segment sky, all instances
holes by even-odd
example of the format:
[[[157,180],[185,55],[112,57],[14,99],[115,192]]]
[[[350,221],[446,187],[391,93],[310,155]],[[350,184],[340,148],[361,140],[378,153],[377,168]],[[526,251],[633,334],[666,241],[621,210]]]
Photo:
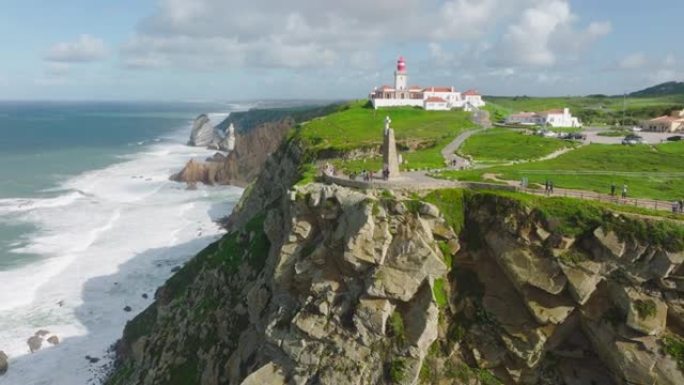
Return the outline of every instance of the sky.
[[[405,56],[411,85],[455,86],[459,90],[474,88],[486,95],[562,96],[596,94],[623,94],[662,82],[684,80],[684,58],[680,40],[684,33],[684,0],[287,0],[0,0],[0,100],[137,100],[226,101],[269,99],[345,99],[366,97],[372,87],[392,83],[396,58]]]

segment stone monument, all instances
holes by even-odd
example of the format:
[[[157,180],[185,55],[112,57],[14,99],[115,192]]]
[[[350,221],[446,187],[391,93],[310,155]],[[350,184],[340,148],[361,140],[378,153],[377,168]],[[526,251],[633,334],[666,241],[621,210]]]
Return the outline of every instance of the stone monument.
[[[234,151],[236,138],[235,137],[235,128],[233,124],[234,123],[231,123],[228,130],[228,134],[226,140],[227,141],[226,148],[228,152]]]
[[[389,178],[393,178],[399,176],[399,163],[394,132],[394,130],[390,128],[391,120],[388,115],[385,119],[384,137],[382,150],[383,154],[383,168],[389,171]]]

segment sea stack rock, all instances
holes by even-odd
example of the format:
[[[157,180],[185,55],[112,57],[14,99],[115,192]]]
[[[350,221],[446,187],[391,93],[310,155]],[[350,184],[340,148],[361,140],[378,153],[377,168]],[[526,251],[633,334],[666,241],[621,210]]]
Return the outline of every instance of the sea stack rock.
[[[29,347],[31,353],[35,353],[34,352],[39,350],[42,346],[43,340],[40,336],[32,336],[27,340],[27,344]]]
[[[9,366],[8,361],[8,356],[3,352],[5,351],[0,351],[0,375],[2,375],[6,373],[8,369]]]
[[[208,117],[206,114],[202,114],[195,119],[188,144],[192,146],[205,147],[210,145],[215,142],[216,138],[215,130]]]

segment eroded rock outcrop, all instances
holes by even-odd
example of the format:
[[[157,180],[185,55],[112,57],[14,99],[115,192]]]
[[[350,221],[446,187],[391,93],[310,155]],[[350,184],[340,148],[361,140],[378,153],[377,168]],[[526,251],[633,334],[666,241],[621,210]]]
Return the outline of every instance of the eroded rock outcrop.
[[[5,374],[8,370],[9,366],[8,362],[9,358],[4,352],[5,351],[0,351],[0,375],[1,375]]]
[[[294,127],[295,121],[289,117],[276,122],[267,122],[243,132],[238,132],[232,140],[228,137],[221,139],[221,145],[208,147],[220,149],[233,148],[226,156],[213,157],[204,161],[190,160],[180,172],[171,176],[172,180],[189,183],[202,183],[211,185],[218,184],[227,184],[241,186],[245,186],[254,180],[264,167],[266,161],[272,153],[276,151],[285,137],[286,133]]]

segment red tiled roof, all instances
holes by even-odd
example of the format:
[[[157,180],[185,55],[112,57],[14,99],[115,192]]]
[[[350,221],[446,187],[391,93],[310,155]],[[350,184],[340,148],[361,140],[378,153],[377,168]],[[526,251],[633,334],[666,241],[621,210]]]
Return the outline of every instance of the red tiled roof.
[[[661,116],[650,120],[650,122],[665,122],[669,123],[678,122],[684,122],[684,118],[676,117],[665,115],[666,116]]]
[[[380,87],[379,90],[383,91],[387,91],[394,90],[394,87],[388,85],[384,85]]]
[[[465,92],[464,93],[465,96],[480,96],[479,92],[473,89],[471,89]]]
[[[426,99],[425,102],[430,103],[446,103],[446,100],[442,99],[444,98],[436,97],[430,97]]]
[[[427,87],[429,88],[425,88],[424,91],[429,92],[453,92],[453,88],[451,87]]]
[[[515,114],[511,114],[509,117],[523,118],[528,117],[533,117],[537,116],[537,113],[533,112],[522,112]]]
[[[543,115],[558,114],[564,114],[564,109],[554,109],[546,111],[540,113]]]

